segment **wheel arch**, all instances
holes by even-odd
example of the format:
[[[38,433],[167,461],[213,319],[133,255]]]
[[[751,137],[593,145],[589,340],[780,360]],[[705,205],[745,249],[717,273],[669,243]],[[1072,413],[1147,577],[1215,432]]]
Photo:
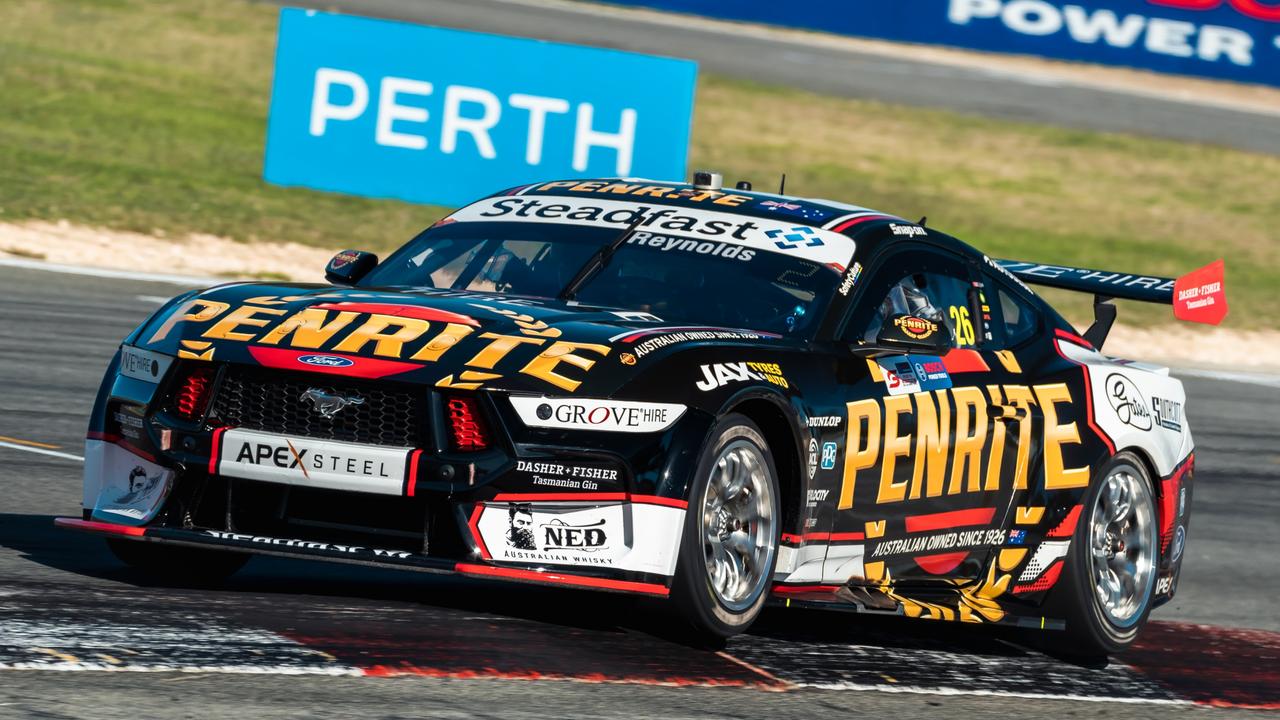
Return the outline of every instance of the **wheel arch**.
[[[737,413],[746,416],[759,426],[776,462],[782,514],[781,527],[783,532],[799,532],[805,496],[804,458],[801,439],[788,412],[778,399],[765,395],[742,399],[726,409],[725,413]]]

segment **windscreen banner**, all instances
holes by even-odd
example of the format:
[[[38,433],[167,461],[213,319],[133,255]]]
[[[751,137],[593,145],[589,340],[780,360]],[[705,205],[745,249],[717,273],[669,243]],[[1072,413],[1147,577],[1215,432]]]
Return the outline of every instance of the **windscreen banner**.
[[[726,19],[741,20],[875,38],[1080,61],[1280,86],[1280,0],[943,0],[849,0],[841,3],[824,0],[794,0],[781,6],[774,0],[609,0],[615,4],[635,5]]]
[[[456,207],[507,187],[556,178],[631,176],[678,181],[685,177],[697,67],[690,61],[288,8],[281,10],[273,90],[269,114],[264,178],[274,184]]]

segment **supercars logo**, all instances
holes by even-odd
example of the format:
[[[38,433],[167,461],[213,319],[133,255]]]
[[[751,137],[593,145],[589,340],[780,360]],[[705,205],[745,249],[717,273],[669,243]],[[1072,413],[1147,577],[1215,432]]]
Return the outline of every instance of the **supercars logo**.
[[[913,316],[903,316],[894,319],[894,324],[902,330],[908,337],[919,340],[927,339],[938,331],[938,324],[924,318]]]

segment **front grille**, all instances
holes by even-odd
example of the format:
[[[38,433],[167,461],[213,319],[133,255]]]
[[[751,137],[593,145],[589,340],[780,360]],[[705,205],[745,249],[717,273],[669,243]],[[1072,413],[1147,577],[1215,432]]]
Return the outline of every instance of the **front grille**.
[[[422,447],[426,428],[426,392],[361,382],[321,375],[267,370],[233,365],[228,366],[217,392],[210,415],[213,422],[246,429],[329,440],[400,447]],[[362,403],[348,405],[326,420],[311,401],[302,398],[309,390],[363,399]]]

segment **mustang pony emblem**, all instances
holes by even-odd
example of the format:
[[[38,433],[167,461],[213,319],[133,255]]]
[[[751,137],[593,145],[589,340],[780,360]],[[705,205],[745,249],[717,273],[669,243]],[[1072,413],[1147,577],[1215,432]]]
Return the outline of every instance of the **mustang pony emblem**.
[[[310,401],[315,409],[324,419],[329,420],[333,419],[337,413],[352,405],[360,405],[364,404],[364,398],[357,396],[349,397],[331,393],[315,388],[310,388],[300,395],[301,400]]]

